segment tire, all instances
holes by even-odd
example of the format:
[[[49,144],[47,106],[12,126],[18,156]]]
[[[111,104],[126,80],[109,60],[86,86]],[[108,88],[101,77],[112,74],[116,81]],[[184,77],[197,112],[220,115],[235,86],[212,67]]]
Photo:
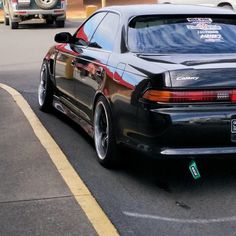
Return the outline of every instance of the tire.
[[[9,17],[8,19],[5,15],[4,18],[4,24],[8,26],[9,24]]]
[[[45,112],[49,112],[52,108],[53,96],[53,86],[52,82],[50,78],[49,70],[46,62],[43,62],[40,73],[40,83],[38,87],[38,99],[39,109]]]
[[[50,9],[54,8],[57,4],[58,0],[35,0],[35,2],[37,5],[39,7],[43,9]]]
[[[10,18],[9,16],[9,20],[10,28],[13,29],[18,29],[19,25],[19,23],[17,22],[12,22],[11,16]]]
[[[111,110],[109,105],[105,97],[101,96],[98,100],[95,106],[94,115],[94,139],[97,156],[97,158],[100,164],[107,168],[112,168],[117,167],[119,162],[118,153],[117,154],[118,149],[116,143],[115,135],[112,117]]]
[[[46,19],[46,24],[51,25],[55,22],[54,21],[53,19]]]
[[[65,20],[56,20],[56,27],[61,28],[63,28],[65,25]]]

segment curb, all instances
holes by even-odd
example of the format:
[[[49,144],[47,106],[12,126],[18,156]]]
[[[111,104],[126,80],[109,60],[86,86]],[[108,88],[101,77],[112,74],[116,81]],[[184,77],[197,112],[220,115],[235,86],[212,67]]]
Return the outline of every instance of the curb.
[[[28,121],[32,128],[35,135],[38,139],[43,147],[44,147],[50,158],[72,193],[75,199],[82,209],[98,235],[120,236],[117,230],[106,214],[95,199],[92,194],[78,174],[74,169],[63,152],[49,133],[40,121],[32,109],[27,102],[19,92],[13,88],[5,84],[0,83],[0,88],[4,90],[9,93],[23,113],[25,117]]]

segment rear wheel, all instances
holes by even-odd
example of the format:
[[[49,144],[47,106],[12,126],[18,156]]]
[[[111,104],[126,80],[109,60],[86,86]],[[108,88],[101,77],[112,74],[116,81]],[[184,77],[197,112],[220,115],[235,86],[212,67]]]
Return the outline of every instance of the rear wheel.
[[[9,18],[5,16],[4,17],[4,23],[5,25],[9,25]]]
[[[114,126],[113,124],[111,110],[109,105],[105,98],[102,95],[98,100],[95,107],[94,116],[94,136],[95,146],[99,163],[103,165],[105,167],[115,167],[118,163],[118,157],[116,141],[115,142]]]
[[[48,67],[46,62],[43,62],[40,73],[40,83],[38,89],[38,101],[40,110],[47,112],[52,108],[53,96],[53,86],[52,81],[51,81],[49,72]]]
[[[10,28],[13,29],[18,29],[19,25],[19,23],[17,22],[12,22],[11,16],[10,18],[9,16],[9,20]]]
[[[65,25],[65,20],[56,20],[56,26],[59,28],[63,28]]]
[[[51,25],[55,22],[54,21],[53,19],[46,19],[46,24]]]

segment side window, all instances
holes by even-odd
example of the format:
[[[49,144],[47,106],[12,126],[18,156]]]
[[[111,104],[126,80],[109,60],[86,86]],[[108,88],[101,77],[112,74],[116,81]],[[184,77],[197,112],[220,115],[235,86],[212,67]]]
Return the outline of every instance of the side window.
[[[79,43],[84,45],[88,45],[89,40],[90,42],[91,37],[99,24],[104,17],[107,13],[103,12],[99,13],[98,13],[92,17],[81,27],[79,29],[76,33],[75,36],[78,42]]]
[[[112,13],[108,13],[102,21],[95,32],[90,41],[90,45],[88,46],[93,47],[100,48],[104,50],[111,51],[113,50],[115,40],[117,31],[118,30],[119,22],[120,19],[118,14]]]

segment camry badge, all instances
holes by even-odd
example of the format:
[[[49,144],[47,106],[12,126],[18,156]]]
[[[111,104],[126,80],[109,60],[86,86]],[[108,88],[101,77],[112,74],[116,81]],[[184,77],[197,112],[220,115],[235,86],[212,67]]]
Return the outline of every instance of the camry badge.
[[[176,80],[179,81],[193,80],[195,81],[199,79],[199,77],[193,77],[187,76],[189,77],[177,77]]]

